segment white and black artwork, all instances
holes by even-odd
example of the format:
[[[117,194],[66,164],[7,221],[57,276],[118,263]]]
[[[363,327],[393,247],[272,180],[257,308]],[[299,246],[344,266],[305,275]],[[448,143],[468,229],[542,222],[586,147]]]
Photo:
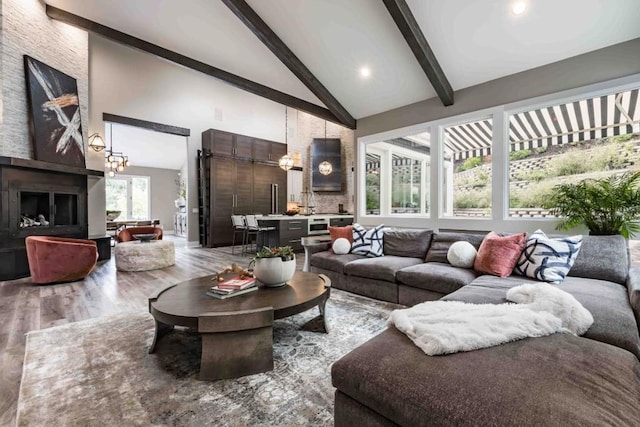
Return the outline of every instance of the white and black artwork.
[[[38,160],[80,167],[85,167],[85,156],[81,125],[79,100],[76,79],[65,74],[35,59],[25,55],[24,59],[30,116],[30,132],[34,147],[35,160]]]

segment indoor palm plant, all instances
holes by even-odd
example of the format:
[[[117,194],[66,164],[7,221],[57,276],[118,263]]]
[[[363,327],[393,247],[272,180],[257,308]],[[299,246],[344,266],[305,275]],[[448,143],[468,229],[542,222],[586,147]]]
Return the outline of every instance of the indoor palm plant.
[[[574,184],[562,184],[556,185],[545,207],[551,209],[551,213],[562,218],[557,225],[557,229],[568,230],[583,223],[589,229],[590,235],[609,235],[620,234],[629,239],[640,230],[640,225],[638,221],[640,217],[640,171],[635,171],[599,179],[586,179]]]
[[[295,273],[296,265],[295,254],[291,246],[275,247],[270,247],[264,246],[250,262],[255,265],[253,270],[255,278],[266,286],[272,287],[283,286],[286,282],[292,278]]]

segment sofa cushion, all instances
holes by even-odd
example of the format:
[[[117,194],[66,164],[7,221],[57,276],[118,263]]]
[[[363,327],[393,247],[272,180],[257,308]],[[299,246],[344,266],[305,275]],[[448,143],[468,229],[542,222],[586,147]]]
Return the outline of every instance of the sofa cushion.
[[[401,283],[410,286],[444,294],[448,294],[473,281],[478,275],[475,271],[451,266],[446,263],[430,262],[420,264],[405,268],[397,272],[396,279]]]
[[[450,245],[457,241],[466,241],[472,244],[477,249],[479,248],[486,234],[487,233],[476,234],[468,233],[446,232],[442,232],[440,233],[434,233],[425,260],[427,262],[433,262],[448,263],[447,259],[447,255]]]
[[[560,425],[640,425],[640,413],[637,409],[640,398],[640,363],[630,352],[605,344],[567,334],[559,334],[538,338],[530,338],[481,350],[434,357],[427,356],[402,333],[391,327],[334,363],[332,367],[332,383],[343,393],[399,425],[535,426]]]
[[[369,257],[379,257],[383,255],[383,233],[384,225],[382,224],[367,230],[356,222],[353,226],[353,241],[351,251],[352,253],[362,255]]]
[[[629,268],[628,249],[628,243],[621,235],[609,236],[589,236],[583,236],[582,246],[573,266],[567,276],[581,277],[606,280],[624,285],[627,277]]]
[[[389,255],[409,257],[424,259],[430,244],[433,230],[391,230],[385,232],[383,236],[383,251],[385,255]]]
[[[640,338],[634,315],[628,300],[627,289],[614,283],[601,280],[571,277],[567,277],[558,288],[572,294],[593,316],[594,322],[590,328],[583,337],[613,345],[630,351],[640,359]],[[507,302],[505,297],[508,290],[513,287],[525,283],[537,283],[534,279],[518,276],[511,276],[507,278],[498,278],[494,276],[485,275],[477,278],[473,282],[459,290],[443,297],[442,300],[449,300],[480,304],[486,303],[499,304]]]
[[[423,263],[422,258],[401,257],[392,255],[378,258],[370,258],[354,260],[344,266],[344,272],[349,275],[395,282],[396,278],[396,272],[401,269],[410,266]]]
[[[350,225],[342,227],[328,226],[332,245],[338,238],[344,238],[348,240],[350,244],[353,242],[353,227]]]
[[[567,236],[559,238],[548,238],[542,230],[537,230],[527,238],[525,246],[515,267],[514,273],[533,278],[538,280],[557,284],[562,282],[572,267],[579,252],[583,239],[583,235]]]
[[[363,259],[363,256],[355,254],[350,254],[340,255],[336,254],[331,251],[325,251],[316,253],[311,256],[310,264],[315,267],[337,272],[344,273],[344,265],[355,260]]]
[[[501,236],[494,232],[490,232],[485,238],[481,244],[474,262],[474,270],[481,272],[490,274],[501,277],[508,277],[512,272],[524,248],[526,240],[526,233],[522,233],[509,236]]]

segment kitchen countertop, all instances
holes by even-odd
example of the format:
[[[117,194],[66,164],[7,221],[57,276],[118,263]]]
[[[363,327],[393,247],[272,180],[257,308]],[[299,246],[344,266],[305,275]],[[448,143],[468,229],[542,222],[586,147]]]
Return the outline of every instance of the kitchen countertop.
[[[298,214],[293,216],[285,215],[264,215],[256,219],[264,221],[267,220],[288,220],[311,219],[321,219],[342,218],[354,217],[350,214],[324,214],[306,215],[302,215]]]

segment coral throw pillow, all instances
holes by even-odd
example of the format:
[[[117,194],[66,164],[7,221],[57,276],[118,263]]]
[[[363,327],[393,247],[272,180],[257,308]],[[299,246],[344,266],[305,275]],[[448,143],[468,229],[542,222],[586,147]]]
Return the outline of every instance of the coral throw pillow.
[[[485,238],[479,248],[473,267],[476,271],[501,277],[508,277],[512,272],[525,246],[526,240],[526,233],[522,233],[503,237],[494,232],[490,232]]]
[[[336,253],[333,250],[333,245],[337,239],[342,238],[347,239],[350,245],[353,243],[353,227],[351,225],[342,227],[328,226],[331,240],[331,246],[330,251]]]

